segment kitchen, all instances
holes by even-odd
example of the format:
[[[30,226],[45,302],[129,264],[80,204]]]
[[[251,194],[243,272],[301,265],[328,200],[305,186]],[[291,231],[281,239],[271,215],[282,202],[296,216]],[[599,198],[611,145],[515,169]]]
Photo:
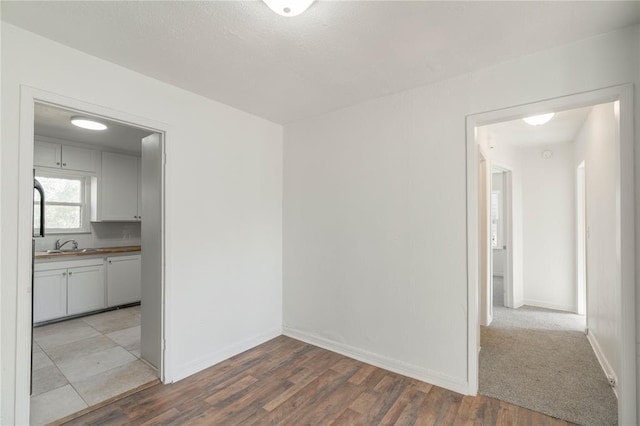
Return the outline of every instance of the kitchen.
[[[143,291],[142,222],[143,201],[142,142],[146,137],[158,139],[151,131],[104,119],[97,119],[55,106],[37,103],[35,107],[34,146],[34,227],[32,381],[31,414],[32,424],[45,424],[158,382],[159,368],[152,352],[148,357],[141,348],[141,327]]]

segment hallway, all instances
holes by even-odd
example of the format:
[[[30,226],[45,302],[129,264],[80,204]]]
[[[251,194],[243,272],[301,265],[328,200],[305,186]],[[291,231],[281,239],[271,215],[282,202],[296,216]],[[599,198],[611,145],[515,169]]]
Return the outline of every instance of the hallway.
[[[584,333],[585,317],[570,313],[526,306],[513,310],[501,305],[501,291],[494,291],[494,319],[489,327],[482,327],[481,338],[479,393],[579,424],[588,425],[617,425],[617,400]],[[501,277],[494,277],[496,290],[502,286]]]

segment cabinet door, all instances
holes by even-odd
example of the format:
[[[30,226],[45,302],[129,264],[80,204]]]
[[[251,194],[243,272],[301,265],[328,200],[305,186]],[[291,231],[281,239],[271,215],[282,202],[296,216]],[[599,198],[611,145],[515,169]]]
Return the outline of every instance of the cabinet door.
[[[59,144],[36,141],[34,144],[34,165],[44,167],[61,168],[61,145]]]
[[[138,215],[138,158],[133,156],[102,152],[101,200],[100,201],[101,215],[100,220],[107,221],[137,221]]]
[[[95,266],[68,268],[68,279],[67,283],[68,299],[67,315],[72,315],[96,310],[105,308],[104,265],[97,265]]]
[[[34,311],[34,323],[58,318],[66,316],[67,312],[67,274],[66,269],[59,269],[57,270],[40,271],[34,273],[34,285],[33,291],[34,303],[33,307]]]
[[[96,172],[96,151],[94,150],[64,145],[62,148],[62,168],[66,169],[90,172]]]
[[[107,305],[110,307],[141,301],[141,255],[134,256],[125,256],[111,257],[107,259]]]

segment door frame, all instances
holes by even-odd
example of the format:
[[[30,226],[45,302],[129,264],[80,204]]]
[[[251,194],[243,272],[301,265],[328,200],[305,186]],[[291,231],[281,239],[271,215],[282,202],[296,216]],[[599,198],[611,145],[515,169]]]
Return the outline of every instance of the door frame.
[[[478,157],[479,170],[478,171],[479,183],[478,187],[484,200],[478,197],[478,209],[482,208],[484,210],[483,214],[479,214],[479,252],[480,260],[479,264],[480,284],[481,314],[480,325],[485,326],[489,326],[493,319],[493,309],[492,251],[490,235],[491,225],[490,227],[491,213],[490,215],[491,174],[492,166],[489,154],[483,147],[479,146]]]
[[[617,261],[616,286],[620,289],[618,322],[620,365],[618,395],[618,416],[620,424],[636,424],[636,344],[635,301],[635,256],[634,137],[634,119],[633,84],[626,84],[574,94],[472,115],[466,116],[467,189],[467,259],[468,359],[467,373],[468,393],[475,396],[478,392],[479,354],[475,349],[479,344],[479,312],[478,241],[479,237],[478,222],[478,160],[479,150],[476,138],[477,127],[494,123],[518,119],[548,111],[559,111],[618,101],[620,133],[615,147],[618,161],[617,197],[616,206],[619,217],[616,226],[616,248]]]
[[[19,145],[19,175],[18,179],[19,195],[18,207],[17,296],[16,316],[15,415],[16,424],[28,424],[30,413],[30,389],[31,367],[30,363],[32,318],[31,307],[32,218],[33,206],[32,194],[33,178],[33,153],[35,104],[40,103],[77,111],[84,114],[142,128],[161,134],[163,155],[161,192],[162,204],[162,250],[162,283],[162,326],[162,359],[159,371],[160,378],[163,383],[170,383],[172,379],[172,359],[170,327],[171,309],[170,310],[171,288],[166,278],[165,263],[166,234],[165,195],[165,183],[166,145],[172,132],[169,125],[132,114],[57,94],[25,85],[20,85]]]
[[[587,276],[586,237],[586,168],[585,161],[582,161],[576,169],[576,314],[584,315],[588,321],[587,311]],[[584,325],[588,331],[588,322]]]
[[[502,201],[503,211],[503,246],[507,246],[504,250],[504,266],[503,279],[504,307],[511,308],[515,308],[514,293],[513,260],[513,185],[513,174],[512,167],[500,162],[492,161],[492,169],[499,169],[503,175]]]

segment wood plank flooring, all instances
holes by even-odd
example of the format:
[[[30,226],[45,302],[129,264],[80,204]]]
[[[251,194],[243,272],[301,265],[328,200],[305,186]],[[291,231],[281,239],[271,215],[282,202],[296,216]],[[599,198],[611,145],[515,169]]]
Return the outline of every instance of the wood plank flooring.
[[[494,399],[481,396],[469,397],[375,367],[284,336],[272,340],[174,384],[153,386],[66,423],[76,425],[126,424],[139,425],[276,425],[376,425],[380,424],[415,425],[568,425],[568,423]]]

